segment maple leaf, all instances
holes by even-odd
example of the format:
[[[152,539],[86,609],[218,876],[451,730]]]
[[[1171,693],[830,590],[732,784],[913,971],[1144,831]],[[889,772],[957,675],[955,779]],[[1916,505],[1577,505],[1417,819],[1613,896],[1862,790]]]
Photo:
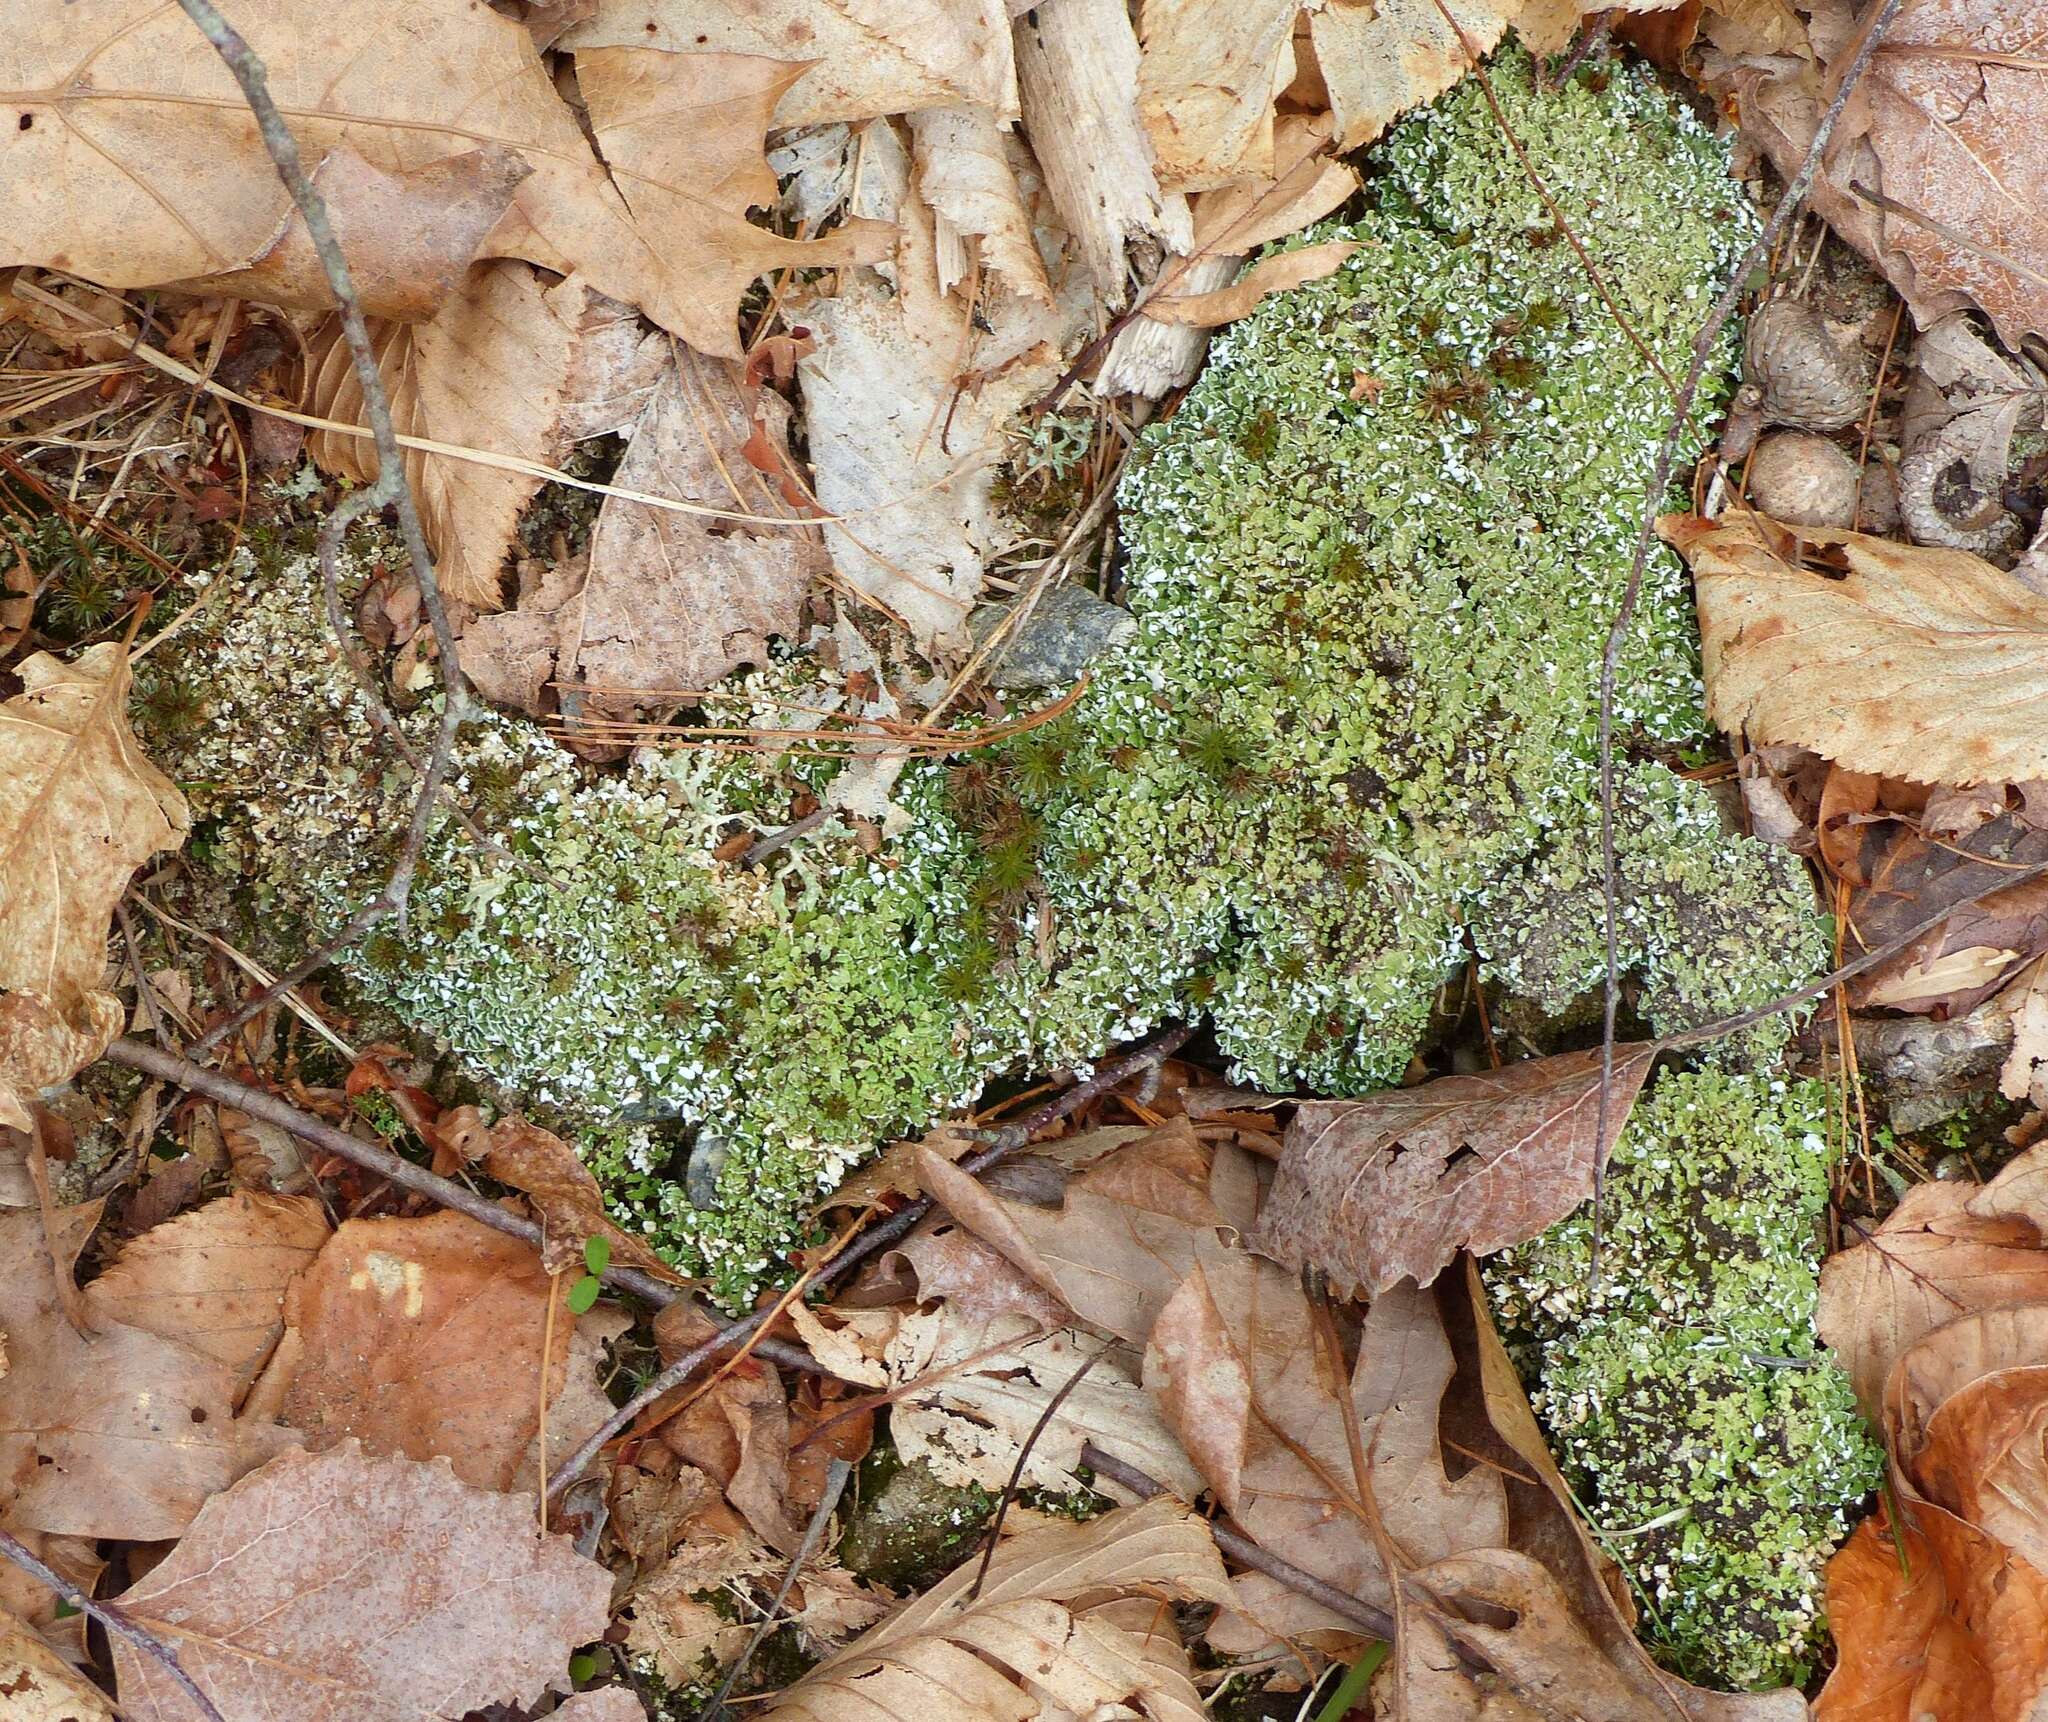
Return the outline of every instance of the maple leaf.
[[[1197,1722],[1206,1714],[1164,1602],[1227,1600],[1229,1590],[1208,1528],[1178,1502],[1164,1496],[1078,1524],[1042,1522],[1003,1542],[974,1595],[979,1561],[970,1561],[794,1683],[765,1713],[774,1722],[836,1722],[855,1713],[904,1722],[940,1716],[1024,1717],[1045,1712],[1037,1692],[1064,1712],[1095,1716],[1125,1705],[1161,1722]]]
[[[182,794],[144,756],[127,724],[125,705],[130,676],[124,647],[112,642],[90,647],[69,664],[39,651],[14,667],[24,688],[0,706],[0,978],[0,1124],[29,1129],[22,1095],[66,1079],[97,1056],[120,1030],[126,1013],[100,986],[113,910],[137,864],[182,842],[190,820]]]
[[[1334,1286],[1378,1293],[1408,1276],[1427,1286],[1462,1248],[1483,1255],[1534,1236],[1571,1212],[1592,1192],[1596,1170],[1611,1153],[1654,1056],[1654,1045],[1639,1042],[1615,1049],[1604,1141],[1597,1140],[1603,1060],[1599,1049],[1525,1061],[1493,1072],[1454,1076],[1353,1101],[1314,1101],[1299,1108],[1283,1143],[1280,1168],[1251,1244],[1289,1267],[1311,1262],[1329,1274]]]
[[[529,1705],[551,1684],[565,1684],[569,1652],[605,1633],[612,1580],[605,1568],[577,1554],[563,1536],[535,1537],[531,1498],[500,1495],[464,1484],[443,1464],[368,1457],[352,1441],[329,1453],[287,1453],[210,1499],[172,1553],[117,1600],[125,1611],[175,1650],[187,1673],[230,1717],[289,1716],[297,1722],[439,1722],[494,1703]],[[156,1661],[117,1640],[115,1661],[123,1712],[141,1722],[196,1722],[198,1712]]]

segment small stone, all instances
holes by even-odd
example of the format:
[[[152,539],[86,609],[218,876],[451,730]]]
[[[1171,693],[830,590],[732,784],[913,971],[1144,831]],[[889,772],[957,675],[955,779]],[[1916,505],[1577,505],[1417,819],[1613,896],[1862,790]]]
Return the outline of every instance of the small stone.
[[[1137,627],[1133,615],[1069,580],[1053,582],[1003,643],[987,677],[992,686],[1004,690],[1064,686],[1077,681],[1096,657],[1128,637]],[[971,626],[977,643],[982,642],[1022,599],[977,614]]]
[[[705,1133],[699,1136],[691,1148],[685,1166],[684,1181],[685,1193],[692,1206],[701,1211],[715,1210],[719,1204],[719,1180],[730,1153],[729,1144],[722,1136]]]
[[[1747,467],[1748,500],[1764,515],[1790,525],[1825,528],[1848,528],[1858,513],[1859,467],[1854,459],[1830,439],[1809,432],[1792,430],[1769,433],[1758,445]]]
[[[1939,1157],[1933,1168],[1933,1176],[1936,1181],[1951,1182],[1975,1181],[1976,1175],[1968,1160],[1962,1154],[1953,1152]]]

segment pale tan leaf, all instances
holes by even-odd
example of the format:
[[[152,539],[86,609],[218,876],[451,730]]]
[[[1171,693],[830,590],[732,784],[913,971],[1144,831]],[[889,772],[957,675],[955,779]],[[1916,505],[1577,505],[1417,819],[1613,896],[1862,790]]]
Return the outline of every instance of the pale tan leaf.
[[[86,1634],[91,1619],[56,1592],[11,1562],[0,1562],[0,1610],[23,1621],[67,1661],[80,1666],[89,1660]],[[97,1551],[97,1542],[91,1538],[54,1536],[16,1526],[10,1532],[36,1557],[84,1594],[93,1595],[106,1564]]]
[[[1294,234],[1335,211],[1360,187],[1358,172],[1330,155],[1334,117],[1328,113],[1309,115],[1287,113],[1275,119],[1275,161],[1271,176],[1248,177],[1198,195],[1192,202],[1195,248],[1203,254],[1243,254]]]
[[[1208,1529],[1177,1501],[1163,1497],[1080,1524],[1041,1522],[1005,1542],[991,1563],[978,1597],[968,1599],[979,1562],[970,1561],[791,1686],[766,1713],[775,1722],[841,1722],[855,1714],[913,1722],[940,1716],[1027,1718],[1042,1715],[1047,1705],[1082,1715],[1113,1714],[1108,1705],[1127,1705],[1163,1722],[1197,1722],[1205,1713],[1182,1656],[1162,1653],[1160,1636],[1170,1631],[1167,1601],[1225,1601],[1228,1588]],[[1113,1604],[1131,1595],[1150,1604],[1145,1625]]]
[[[338,142],[314,168],[313,183],[325,202],[331,226],[348,259],[351,279],[365,315],[411,321],[431,318],[460,286],[465,271],[532,168],[517,151],[495,143],[397,172],[363,158],[348,142]],[[242,269],[192,277],[178,283],[178,290],[201,294],[220,292],[325,313],[334,303],[333,291],[296,205],[291,205],[271,242]]]
[[[2048,701],[2048,603],[1990,563],[1965,552],[1915,546],[1843,531],[1802,529],[1797,535],[1754,517],[1732,515],[1720,523],[1689,516],[1665,517],[1659,527],[1692,567],[1699,607],[1710,716],[1724,729],[1744,731],[1751,742],[1796,742],[1852,770],[1924,783],[1969,784],[2034,778],[2048,772],[2048,728],[2035,717]]]
[[[621,1229],[609,1218],[595,1177],[565,1140],[515,1113],[489,1125],[473,1105],[445,1112],[436,1127],[464,1159],[498,1181],[527,1194],[541,1214],[543,1226],[542,1263],[549,1272],[582,1272],[587,1239],[600,1236],[610,1245],[613,1264],[634,1267],[675,1284],[686,1282],[640,1238]]]
[[[113,994],[92,992],[77,1000],[68,1019],[33,992],[0,992],[0,1127],[27,1133],[34,1123],[27,1102],[37,1091],[65,1082],[80,1069],[97,1060],[121,1033],[125,1015]]]
[[[121,646],[109,642],[89,648],[68,665],[46,653],[34,654],[15,667],[24,689],[0,706],[0,878],[0,987],[31,992],[64,1014],[97,988],[106,963],[105,943],[114,905],[139,863],[182,842],[190,820],[182,794],[144,756],[126,722],[125,703],[130,677]]]
[[[553,1722],[644,1722],[648,1712],[637,1696],[627,1687],[615,1685],[575,1693],[549,1713]]]
[[[114,1710],[102,1692],[70,1667],[29,1625],[4,1610],[0,1610],[0,1699],[9,1722],[114,1722]]]
[[[545,289],[533,269],[519,262],[497,262],[470,272],[461,290],[426,324],[382,324],[371,331],[399,432],[548,464],[560,450],[559,430],[587,289],[575,279]],[[444,591],[474,608],[495,609],[501,602],[502,569],[520,513],[540,488],[541,480],[520,472],[408,448],[405,464]],[[365,423],[360,385],[337,321],[331,320],[309,342],[309,409],[348,424]],[[375,477],[375,448],[363,438],[323,430],[308,437],[307,451],[321,467],[363,483]]]
[[[418,1217],[346,1221],[289,1289],[284,1310],[289,1342],[299,1349],[281,1414],[317,1450],[357,1438],[370,1453],[447,1458],[461,1480],[489,1489],[511,1488],[537,1434],[549,1280],[532,1247],[456,1212]],[[572,1364],[571,1333],[580,1321],[558,1303],[549,1378],[549,1399],[558,1405]],[[550,1451],[560,1453],[588,1431],[551,1419]]]
[[[206,1500],[278,1449],[281,1434],[235,1418],[235,1370],[196,1349],[110,1321],[93,1340],[82,1339],[65,1319],[37,1212],[14,1209],[0,1214],[0,1256],[10,1267],[0,1278],[0,1331],[7,1333],[10,1367],[0,1382],[0,1497],[7,1523],[59,1535],[154,1540],[178,1536]]]
[[[1167,294],[1146,302],[1145,315],[1159,322],[1206,328],[1219,326],[1247,315],[1264,297],[1333,275],[1358,248],[1356,241],[1329,241],[1272,255],[1260,260],[1229,286],[1207,292],[1181,295]]]
[[[2048,1301],[2048,1149],[2037,1147],[2024,1153],[1985,1187],[1943,1182],[1913,1185],[1870,1237],[1830,1257],[1822,1267],[1816,1326],[1848,1371],[1867,1416],[1879,1417],[1893,1364],[1927,1333],[1971,1311]]]
[[[1202,1480],[1135,1376],[1136,1358],[1096,1336],[1069,1328],[1046,1335],[1018,1316],[984,1324],[961,1318],[950,1304],[935,1312],[905,1316],[889,1355],[890,1373],[899,1392],[891,1411],[890,1432],[903,1459],[925,1461],[942,1482],[1000,1491],[1008,1484],[1027,1439],[1032,1441],[1020,1486],[1068,1493],[1081,1485],[1076,1474],[1086,1442],[1139,1468],[1185,1500],[1201,1492]],[[1038,1425],[1049,1404],[1085,1365],[1089,1371],[1042,1429]]]
[[[1604,1140],[1599,1139],[1602,1056],[1598,1049],[1530,1060],[1492,1072],[1451,1077],[1354,1101],[1313,1102],[1301,1107],[1289,1127],[1277,1175],[1252,1244],[1288,1267],[1311,1263],[1329,1273],[1334,1286],[1379,1292],[1408,1276],[1427,1286],[1462,1248],[1483,1255],[1534,1236],[1571,1212],[1592,1192],[1596,1169],[1611,1153],[1656,1052],[1653,1044],[1636,1042],[1615,1049]]]
[[[1273,109],[1276,96],[1293,76],[1292,25],[1299,7],[1295,0],[1144,0],[1138,17],[1142,52],[1138,89],[1138,111],[1152,139],[1162,182],[1178,190],[1200,190],[1245,175],[1269,175],[1273,167]]]
[[[434,1722],[492,1704],[530,1705],[551,1684],[565,1684],[569,1653],[606,1631],[612,1577],[558,1536],[536,1538],[531,1498],[498,1495],[463,1484],[443,1464],[367,1458],[353,1442],[329,1453],[288,1453],[209,1502],[174,1552],[118,1600],[131,1615],[174,1648],[189,1675],[231,1717],[290,1717],[296,1722]],[[116,1665],[123,1711],[140,1722],[196,1722],[197,1710],[151,1659],[117,1643]]]
[[[701,57],[752,56],[788,61],[796,77],[774,105],[772,123],[779,128],[839,119],[863,119],[938,107],[984,104],[1006,121],[1017,114],[1008,9],[998,0],[656,0],[600,0],[595,18],[567,35],[562,45],[579,49],[612,46],[664,49]]]
[[[1157,1315],[1186,1275],[1203,1238],[1222,1226],[1240,1230],[1250,1224],[1249,1194],[1238,1181],[1242,1151],[1232,1148],[1212,1156],[1183,1118],[1117,1150],[1068,1184],[1060,1210],[1006,1199],[929,1151],[920,1155],[920,1174],[926,1189],[953,1217],[1043,1288],[1061,1298],[1078,1318],[1134,1344],[1143,1344]]]
[[[283,1330],[283,1300],[290,1280],[313,1260],[330,1232],[321,1203],[309,1197],[273,1196],[240,1191],[186,1213],[133,1239],[85,1292],[87,1310],[97,1322],[115,1321],[190,1346],[231,1369],[237,1398],[255,1376]]]
[[[838,1379],[876,1388],[887,1384],[888,1373],[884,1360],[902,1318],[895,1310],[834,1310],[831,1326],[817,1309],[800,1299],[791,1304],[786,1314],[806,1350]]]
[[[1388,0],[1371,7],[1326,6],[1310,13],[1311,38],[1334,113],[1339,150],[1349,152],[1375,140],[1400,114],[1441,94],[1465,75],[1471,63],[1457,31],[1432,0]],[[1457,0],[1450,10],[1480,53],[1490,52],[1522,8],[1514,0]]]
[[[1045,0],[1016,21],[1017,74],[1026,127],[1053,202],[1078,247],[1097,294],[1109,309],[1120,309],[1128,295],[1126,251],[1132,241],[1183,254],[1190,246],[1190,211],[1183,195],[1160,189],[1150,142],[1130,98],[1138,78],[1139,48],[1125,0]]]
[[[909,116],[918,189],[939,220],[939,286],[946,293],[967,274],[966,241],[973,240],[983,267],[1008,291],[1052,305],[1052,294],[1032,231],[1031,219],[1008,160],[994,114],[988,108],[960,107],[923,110]],[[944,254],[949,244],[960,252],[950,268]]]

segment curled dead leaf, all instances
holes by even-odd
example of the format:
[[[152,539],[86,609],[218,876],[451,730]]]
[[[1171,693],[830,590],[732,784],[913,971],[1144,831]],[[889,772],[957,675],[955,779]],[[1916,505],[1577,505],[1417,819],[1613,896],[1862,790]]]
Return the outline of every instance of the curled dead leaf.
[[[1220,326],[1249,314],[1262,298],[1332,275],[1358,248],[1355,241],[1330,241],[1275,254],[1257,262],[1231,285],[1208,292],[1164,295],[1145,303],[1145,315],[1159,322],[1205,328]]]

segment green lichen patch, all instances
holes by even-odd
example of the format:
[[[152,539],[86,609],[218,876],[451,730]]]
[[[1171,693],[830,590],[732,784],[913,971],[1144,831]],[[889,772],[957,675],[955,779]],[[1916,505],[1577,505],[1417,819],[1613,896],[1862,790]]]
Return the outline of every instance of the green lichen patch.
[[[451,818],[436,829],[404,928],[387,927],[343,959],[356,986],[509,1091],[577,1118],[623,1221],[737,1298],[796,1240],[819,1190],[881,1138],[915,1131],[1008,1068],[1084,1062],[1169,1016],[1205,1015],[1243,1079],[1348,1094],[1393,1081],[1418,1049],[1439,987],[1476,948],[1488,980],[1555,1015],[1599,981],[1605,962],[1596,849],[1597,662],[1627,568],[1670,397],[1545,216],[1479,90],[1464,88],[1403,124],[1372,158],[1372,208],[1343,232],[1360,248],[1335,277],[1268,301],[1225,335],[1177,415],[1149,433],[1120,494],[1133,634],[1106,654],[1073,709],[1011,741],[903,770],[886,840],[837,821],[752,867],[714,853],[741,830],[772,831],[833,790],[838,762],[793,756],[642,753],[612,775],[586,769],[530,724],[487,713],[465,727],[451,793],[498,845],[482,848]],[[284,558],[188,643],[181,662],[205,700],[172,747],[229,868],[246,870],[276,926],[331,927],[375,888],[408,808],[412,780],[370,732],[354,683],[325,640],[311,562]],[[1620,955],[1641,1014],[1665,1028],[1766,999],[1810,975],[1825,951],[1797,863],[1725,831],[1708,794],[1657,761],[1705,731],[1683,569],[1659,548],[1620,673]],[[1752,228],[1714,140],[1642,73],[1539,92],[1524,57],[1503,56],[1491,79],[1538,172],[1598,257],[1609,292],[1669,373],[1685,369],[1692,332]],[[854,706],[825,630],[725,688],[707,710],[718,723],[786,727],[793,713]],[[715,1203],[692,1203],[677,1173],[692,1131],[724,1145]],[[1726,391],[1726,349],[1709,369],[1702,414]]]
[[[1680,1674],[1743,1688],[1805,1682],[1823,1644],[1823,1565],[1881,1475],[1881,1455],[1858,1416],[1849,1383],[1813,1330],[1828,1162],[1821,1086],[1706,1071],[1660,1077],[1629,1121],[1605,1186],[1599,1277],[1593,1276],[1591,1208],[1487,1264],[1486,1279],[1533,1402],[1592,1526],[1640,1586],[1646,1637]]]

